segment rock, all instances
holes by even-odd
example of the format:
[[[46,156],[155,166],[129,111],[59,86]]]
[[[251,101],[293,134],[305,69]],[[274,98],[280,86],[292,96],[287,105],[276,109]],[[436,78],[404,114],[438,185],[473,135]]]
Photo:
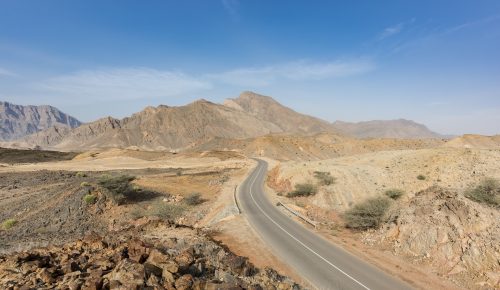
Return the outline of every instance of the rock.
[[[179,269],[179,268],[178,264],[173,261],[167,261],[166,263],[162,265],[163,269],[173,274],[177,273]]]
[[[76,271],[80,270],[80,268],[78,264],[74,261],[69,261],[61,265],[61,269],[64,274],[67,274]]]
[[[54,282],[54,278],[47,268],[42,268],[38,273],[38,278],[43,281],[46,285],[50,285],[51,284]]]
[[[143,285],[145,277],[145,271],[144,266],[129,259],[124,259],[119,262],[113,271],[104,276],[110,280],[111,284],[115,284],[114,281],[117,281],[121,285],[133,287],[138,287]]]
[[[153,275],[151,275],[148,279],[146,283],[146,285],[150,287],[154,287],[154,288],[159,290],[160,289],[164,289],[164,287],[160,284],[160,280],[157,276]]]
[[[184,290],[191,289],[191,288],[193,284],[193,278],[190,274],[186,274],[180,277],[175,281],[175,285],[176,289],[180,290]]]
[[[175,282],[175,280],[174,275],[165,269],[164,269],[162,273],[162,276],[166,284],[171,285]]]
[[[178,264],[181,271],[183,272],[187,271],[187,270],[191,264],[192,263],[194,262],[194,258],[190,250],[186,250],[184,251],[175,257],[175,260]]]
[[[163,269],[159,267],[148,262],[146,262],[142,265],[144,265],[144,268],[146,276],[148,276],[148,277],[152,275],[159,276],[161,277],[162,275]]]
[[[128,257],[132,260],[139,263],[143,263],[148,257],[150,253],[150,247],[140,240],[134,239],[133,241],[129,243],[128,252]]]
[[[160,265],[165,264],[168,260],[168,256],[167,256],[156,249],[152,249],[149,254],[148,259],[147,257],[147,262],[153,265],[160,267]]]

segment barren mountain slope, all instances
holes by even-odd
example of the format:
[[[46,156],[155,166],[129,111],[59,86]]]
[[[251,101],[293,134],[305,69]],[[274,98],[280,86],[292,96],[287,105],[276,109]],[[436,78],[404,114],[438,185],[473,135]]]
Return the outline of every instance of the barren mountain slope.
[[[7,141],[21,138],[27,135],[32,134],[56,125],[72,128],[78,127],[81,123],[81,122],[51,106],[44,105],[40,106],[25,106],[17,105],[6,102],[0,102],[0,140],[3,140]]]
[[[298,133],[302,133],[306,134],[322,132],[334,132],[335,130],[331,124],[323,120],[299,113],[291,109],[280,104],[270,97],[261,95],[251,92],[243,92],[237,99],[227,99],[224,103],[225,106],[238,109],[246,112],[257,117],[258,118],[275,124],[280,127],[283,132]]]
[[[117,147],[121,148],[134,147],[151,150],[176,150],[193,146],[214,137],[235,138],[248,138],[280,131],[279,127],[269,122],[263,121],[243,112],[203,100],[183,106],[177,107],[160,106],[155,108],[149,107],[140,112],[121,120],[114,119],[110,117],[86,124],[56,138],[50,138],[42,133],[35,136],[30,136],[24,140],[30,146],[39,145],[43,148],[55,148],[61,150],[82,150],[94,148],[108,148]]]
[[[410,120],[400,119],[398,120],[378,120],[353,123],[338,121],[334,122],[333,126],[339,131],[352,136],[360,138],[443,138],[443,136],[437,133],[431,131],[425,126]]]

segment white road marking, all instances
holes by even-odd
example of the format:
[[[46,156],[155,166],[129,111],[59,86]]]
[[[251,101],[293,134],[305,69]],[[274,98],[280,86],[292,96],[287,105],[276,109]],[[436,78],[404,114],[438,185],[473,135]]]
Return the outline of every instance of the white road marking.
[[[300,244],[305,248],[314,254],[328,264],[358,284],[364,288],[368,290],[370,290],[370,288],[369,288],[348,274],[332,263],[313,250],[287,231],[269,216],[260,206],[256,201],[253,195],[252,188],[256,180],[260,173],[261,169],[259,168],[256,174],[256,176],[250,185],[250,195],[252,199],[261,212],[279,228],[293,239]]]

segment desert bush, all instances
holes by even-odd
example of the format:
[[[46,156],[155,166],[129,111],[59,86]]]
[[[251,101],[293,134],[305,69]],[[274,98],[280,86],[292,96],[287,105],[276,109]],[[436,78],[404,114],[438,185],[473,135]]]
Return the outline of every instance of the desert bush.
[[[83,172],[77,172],[75,175],[76,177],[81,178],[88,176]]]
[[[188,205],[193,206],[201,204],[204,200],[201,198],[201,194],[196,192],[190,194],[185,197],[184,197],[183,201]]]
[[[97,197],[94,195],[90,194],[86,194],[83,198],[84,202],[87,204],[91,204],[95,203]]]
[[[8,219],[2,222],[2,227],[7,230],[13,227],[17,224],[17,220],[11,218],[9,219]]]
[[[88,182],[82,182],[80,185],[80,187],[88,187],[92,185]]]
[[[330,172],[326,172],[316,171],[314,172],[314,176],[317,180],[318,179],[320,185],[330,185],[334,183],[335,182],[335,178],[333,176],[332,177]]]
[[[372,198],[360,203],[355,205],[350,209],[345,212],[344,217],[346,223],[346,227],[355,229],[364,230],[371,228],[375,228],[379,227],[383,220],[386,213],[390,206],[390,199],[383,197],[375,197],[377,198]]]
[[[495,207],[500,208],[500,183],[497,179],[487,178],[482,181],[476,186],[465,191],[465,196],[470,199],[477,202],[486,204]]]
[[[386,191],[385,190],[385,195],[394,200],[399,199],[403,194],[404,196],[404,191],[400,189],[390,189]]]
[[[112,200],[118,204],[122,203],[126,200],[127,196],[135,192],[131,184],[135,177],[127,175],[122,175],[114,177],[110,176],[106,176],[102,175],[98,182],[100,186],[106,189],[106,195],[112,199]]]
[[[287,196],[289,197],[304,196],[308,196],[313,195],[317,193],[317,188],[311,183],[303,183],[299,184],[296,184],[295,186],[295,190],[291,192],[289,192]]]
[[[420,174],[420,175],[417,176],[417,179],[420,180],[425,180],[426,178],[426,176]]]
[[[186,208],[184,206],[176,204],[172,204],[164,202],[159,202],[155,204],[154,204],[148,215],[152,216],[156,216],[161,218],[170,220],[174,220],[182,215]]]
[[[137,207],[130,211],[129,216],[134,220],[136,220],[143,217],[147,215],[146,211],[142,208],[137,208]]]

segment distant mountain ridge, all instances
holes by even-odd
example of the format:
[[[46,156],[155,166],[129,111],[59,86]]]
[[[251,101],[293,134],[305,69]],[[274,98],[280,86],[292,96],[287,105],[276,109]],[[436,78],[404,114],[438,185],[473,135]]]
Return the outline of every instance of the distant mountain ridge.
[[[430,130],[424,125],[415,122],[410,120],[402,119],[398,119],[396,120],[381,120],[367,121],[355,123],[337,121],[332,124],[338,131],[351,136],[359,138],[403,138],[407,139],[420,138],[445,138],[445,136]]]
[[[282,105],[270,97],[264,96],[251,92],[243,92],[238,98],[225,100],[223,104],[217,104],[202,99],[186,105],[173,107],[162,105],[155,107],[148,107],[141,111],[123,119],[117,119],[110,117],[103,118],[72,129],[66,126],[57,125],[10,143],[10,147],[32,147],[39,146],[44,149],[67,150],[84,150],[100,148],[138,148],[148,150],[170,150],[177,151],[200,147],[201,144],[217,139],[242,139],[253,138],[271,134],[288,134],[300,136],[310,136],[324,132],[336,134],[342,132],[347,135],[359,134],[355,130],[345,130],[354,127],[348,123],[332,123],[300,113]],[[404,125],[392,126],[398,129],[388,132],[381,131],[372,126],[371,130],[382,137],[395,138],[421,137],[436,138],[434,134],[427,132],[425,126],[410,121],[400,122]],[[403,135],[405,130],[409,131]]]
[[[79,120],[69,115],[62,112],[56,108],[48,105],[35,106],[31,105],[27,106],[18,105],[7,102],[0,102],[0,141],[7,141],[22,138],[28,135],[36,133],[54,126],[65,126],[69,128],[76,128],[82,124]]]

